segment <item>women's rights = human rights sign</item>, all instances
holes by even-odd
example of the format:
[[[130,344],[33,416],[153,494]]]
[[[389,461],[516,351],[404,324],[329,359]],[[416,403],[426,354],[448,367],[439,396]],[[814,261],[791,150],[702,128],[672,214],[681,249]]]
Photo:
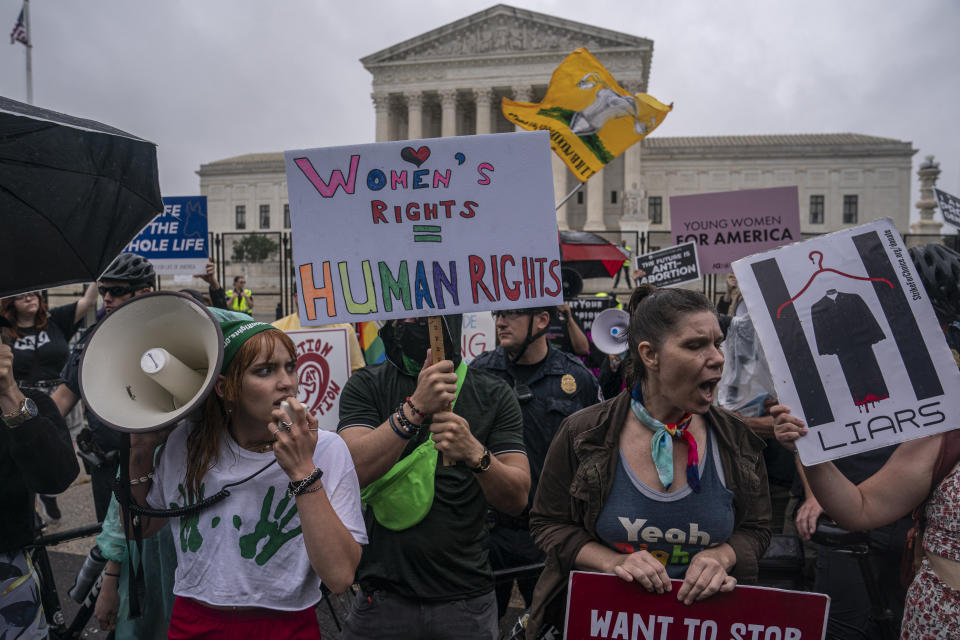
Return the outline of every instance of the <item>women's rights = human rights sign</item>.
[[[514,133],[393,142],[285,152],[294,251],[296,257],[301,323],[310,326],[339,322],[389,319],[560,304],[562,291],[549,140],[547,132]]]

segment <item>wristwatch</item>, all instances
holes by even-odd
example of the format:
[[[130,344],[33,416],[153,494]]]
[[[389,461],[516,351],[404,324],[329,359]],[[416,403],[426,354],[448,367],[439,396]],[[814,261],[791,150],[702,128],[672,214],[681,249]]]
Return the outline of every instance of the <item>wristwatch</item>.
[[[11,414],[3,414],[2,418],[5,424],[9,427],[15,427],[30,419],[37,417],[39,413],[38,407],[34,401],[28,397],[24,397],[17,411]]]
[[[491,454],[489,450],[485,447],[478,463],[472,470],[475,473],[480,473],[485,472],[489,468],[491,461]]]

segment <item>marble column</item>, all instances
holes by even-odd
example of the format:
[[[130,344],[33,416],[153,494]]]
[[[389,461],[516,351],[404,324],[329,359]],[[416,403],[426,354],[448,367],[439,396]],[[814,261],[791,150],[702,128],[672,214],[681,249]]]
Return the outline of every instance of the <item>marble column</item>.
[[[623,204],[623,211],[620,221],[620,229],[630,231],[646,231],[650,223],[645,215],[646,209],[644,200],[646,195],[642,179],[642,141],[638,141],[627,149],[623,155],[623,179],[624,191],[622,200]],[[629,93],[638,93],[642,91],[642,83],[638,81],[627,81],[621,84]]]
[[[942,223],[933,220],[934,212],[938,205],[933,189],[941,172],[939,163],[934,161],[934,155],[927,155],[917,172],[920,183],[920,200],[915,203],[915,207],[919,210],[920,219],[910,225],[910,232],[917,234],[940,234],[942,229]]]
[[[531,102],[533,94],[533,87],[529,85],[512,86],[513,96],[513,100],[520,102]],[[515,125],[515,131],[524,131],[527,130],[518,125]]]
[[[605,199],[604,178],[604,169],[596,173],[589,179],[584,188],[587,190],[586,199],[586,205],[587,209],[584,230],[591,231],[605,230],[604,215],[603,211]]]
[[[411,91],[404,94],[406,100],[408,112],[408,125],[407,138],[412,140],[423,138],[423,121],[422,112],[423,94],[418,91]]]
[[[389,110],[390,104],[389,95],[384,92],[375,92],[371,94],[375,110],[375,139],[377,142],[388,141],[390,136],[389,131]]]
[[[491,111],[493,92],[492,88],[482,88],[474,89],[474,93],[476,109],[476,134],[487,134],[492,133],[492,113]]]
[[[451,137],[456,135],[456,119],[457,89],[444,89],[439,91],[440,100],[442,109],[441,124],[441,137]]]

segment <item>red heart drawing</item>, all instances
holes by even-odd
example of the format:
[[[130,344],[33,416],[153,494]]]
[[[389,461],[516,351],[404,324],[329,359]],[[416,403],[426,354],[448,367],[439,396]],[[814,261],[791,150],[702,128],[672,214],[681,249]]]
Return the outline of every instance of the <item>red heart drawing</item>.
[[[404,160],[412,163],[419,167],[429,158],[431,152],[427,146],[421,146],[420,148],[415,150],[411,147],[404,147],[401,151],[401,158]]]

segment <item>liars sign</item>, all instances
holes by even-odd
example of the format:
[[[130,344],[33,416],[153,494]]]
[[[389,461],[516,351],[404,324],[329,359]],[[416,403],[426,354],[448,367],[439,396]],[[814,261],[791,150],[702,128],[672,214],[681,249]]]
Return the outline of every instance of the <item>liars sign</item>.
[[[397,142],[285,152],[292,232],[299,286],[301,323],[308,326],[561,304],[562,287],[549,140],[547,132],[526,132]]]

